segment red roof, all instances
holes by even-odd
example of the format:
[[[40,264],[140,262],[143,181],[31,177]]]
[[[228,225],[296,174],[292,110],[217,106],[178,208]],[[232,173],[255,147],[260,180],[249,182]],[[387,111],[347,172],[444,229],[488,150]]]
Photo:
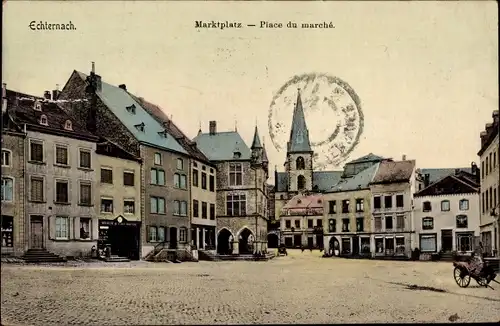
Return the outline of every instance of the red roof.
[[[296,215],[322,215],[323,213],[322,194],[312,194],[308,195],[300,194],[295,196],[291,199],[283,206],[282,210],[285,214]]]

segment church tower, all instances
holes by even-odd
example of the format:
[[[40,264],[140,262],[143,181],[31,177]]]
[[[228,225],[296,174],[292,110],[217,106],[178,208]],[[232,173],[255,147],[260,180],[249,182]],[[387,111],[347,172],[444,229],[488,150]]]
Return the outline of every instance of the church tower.
[[[312,191],[313,159],[313,152],[311,146],[303,108],[301,98],[300,89],[299,89],[294,111],[289,141],[287,144],[287,161],[285,165],[288,178],[288,192],[308,191]]]

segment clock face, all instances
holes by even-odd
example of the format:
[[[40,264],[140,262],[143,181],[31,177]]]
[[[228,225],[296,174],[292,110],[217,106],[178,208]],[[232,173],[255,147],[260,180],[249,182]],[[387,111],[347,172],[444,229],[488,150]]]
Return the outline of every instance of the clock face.
[[[123,219],[120,215],[117,220],[120,224],[123,220]]]
[[[269,109],[269,118],[268,122],[269,132],[274,146],[280,152],[286,152],[286,145],[289,139],[293,114],[299,88],[311,145],[315,155],[314,160],[314,169],[321,169],[338,167],[349,158],[349,155],[357,145],[363,130],[364,119],[359,98],[352,88],[340,78],[324,74],[306,74],[295,76],[284,84],[274,96]],[[297,138],[305,136],[297,134]]]

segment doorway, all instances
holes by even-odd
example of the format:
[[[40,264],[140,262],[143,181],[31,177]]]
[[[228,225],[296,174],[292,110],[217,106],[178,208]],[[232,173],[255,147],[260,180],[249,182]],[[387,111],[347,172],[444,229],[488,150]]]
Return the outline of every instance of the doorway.
[[[217,253],[223,255],[228,255],[232,254],[232,235],[230,231],[225,228],[224,228],[220,230],[220,231],[217,238]]]
[[[252,233],[249,229],[245,228],[240,232],[239,239],[239,254],[252,254],[253,250],[252,245],[253,244]]]
[[[359,243],[359,237],[357,236],[353,236],[352,243],[352,254],[355,255],[359,255],[359,248],[360,250]]]
[[[270,233],[269,235],[268,233],[268,248],[278,248],[279,246],[279,239],[278,235],[274,233]]]
[[[451,252],[453,249],[453,231],[451,230],[441,230],[441,242],[442,242],[441,246],[441,250],[445,252]]]
[[[108,237],[108,242],[110,246],[111,250],[111,254],[120,256],[121,257],[126,257],[132,260],[139,260],[139,246],[140,228],[139,224],[135,225],[116,225],[110,226],[107,232]]]
[[[33,249],[42,249],[44,248],[44,244],[43,223],[43,216],[37,216],[39,215],[35,216],[31,216],[30,223],[30,248]]]
[[[170,227],[169,230],[169,248],[172,249],[177,249],[177,240],[178,242],[177,235],[177,228],[175,227]],[[200,240],[201,242],[201,239]]]
[[[339,256],[340,254],[340,244],[337,238],[333,237],[332,237],[329,242],[329,254],[335,256]]]

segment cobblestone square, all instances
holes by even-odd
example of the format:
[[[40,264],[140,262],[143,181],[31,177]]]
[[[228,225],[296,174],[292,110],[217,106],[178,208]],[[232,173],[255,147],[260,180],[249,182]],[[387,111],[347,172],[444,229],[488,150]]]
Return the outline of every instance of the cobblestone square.
[[[334,323],[401,322],[498,322],[500,318],[500,287],[494,290],[477,287],[472,280],[470,287],[463,290],[456,285],[452,275],[453,267],[451,263],[351,260],[319,257],[319,252],[293,252],[289,256],[276,258],[268,262],[207,262],[175,264],[138,262],[109,264],[101,263],[69,264],[54,266],[2,265],[2,302],[1,311],[2,325],[53,325],[57,324],[104,325],[190,324],[267,323]],[[437,288],[446,292],[408,289],[407,284]]]

